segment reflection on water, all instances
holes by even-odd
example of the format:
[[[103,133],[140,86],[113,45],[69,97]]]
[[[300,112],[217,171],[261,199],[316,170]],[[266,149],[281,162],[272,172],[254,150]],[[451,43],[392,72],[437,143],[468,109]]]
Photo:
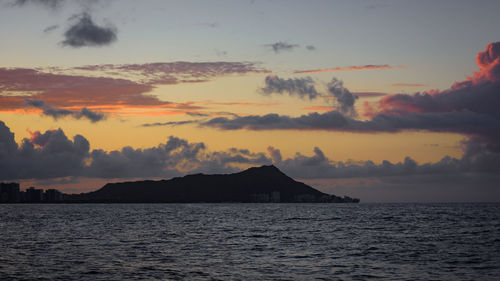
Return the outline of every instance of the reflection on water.
[[[397,280],[495,280],[500,273],[500,204],[148,204],[116,204],[0,205],[0,279],[75,280],[129,280],[162,279],[176,280],[237,279],[251,280],[260,279],[303,280],[372,279],[378,277]]]

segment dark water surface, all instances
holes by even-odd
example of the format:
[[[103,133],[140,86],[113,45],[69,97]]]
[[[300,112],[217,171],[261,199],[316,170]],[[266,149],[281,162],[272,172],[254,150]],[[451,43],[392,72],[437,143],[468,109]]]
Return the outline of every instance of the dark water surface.
[[[500,280],[500,204],[95,204],[0,205],[0,280],[183,280],[236,280],[315,280]]]

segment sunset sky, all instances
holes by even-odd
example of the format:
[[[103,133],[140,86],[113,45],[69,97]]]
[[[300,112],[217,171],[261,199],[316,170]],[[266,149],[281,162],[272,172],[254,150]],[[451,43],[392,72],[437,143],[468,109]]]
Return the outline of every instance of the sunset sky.
[[[364,202],[397,202],[500,201],[500,41],[500,1],[274,1],[270,0],[236,1],[142,1],[0,0],[0,181],[19,181],[23,189],[31,186],[56,188],[71,194],[98,189],[107,182],[169,178],[190,173],[230,173],[253,166],[273,164],[290,176],[328,193],[358,197]]]

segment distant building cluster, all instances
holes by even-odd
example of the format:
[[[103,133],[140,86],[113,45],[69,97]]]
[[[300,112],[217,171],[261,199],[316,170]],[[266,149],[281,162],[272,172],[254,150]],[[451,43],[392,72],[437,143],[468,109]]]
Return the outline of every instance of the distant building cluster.
[[[274,191],[270,193],[266,193],[252,194],[251,196],[252,198],[252,202],[261,203],[277,203],[281,202],[280,193],[281,192],[275,191]]]
[[[59,191],[55,189],[48,189],[44,191],[43,189],[37,189],[33,187],[28,188],[24,191],[20,191],[19,183],[0,183],[0,203],[42,203],[59,202],[64,200],[64,194]]]

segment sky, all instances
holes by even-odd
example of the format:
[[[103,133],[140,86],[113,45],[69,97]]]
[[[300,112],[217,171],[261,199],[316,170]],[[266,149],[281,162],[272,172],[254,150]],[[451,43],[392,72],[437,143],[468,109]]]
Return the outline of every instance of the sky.
[[[22,189],[32,186],[58,189],[68,193],[78,193],[99,189],[104,183],[148,179],[166,179],[193,173],[232,173],[254,166],[273,164],[290,176],[327,193],[361,198],[362,202],[500,202],[500,74],[499,1],[278,1],[270,0],[236,1],[166,1],[0,0],[0,182],[21,182]]]

